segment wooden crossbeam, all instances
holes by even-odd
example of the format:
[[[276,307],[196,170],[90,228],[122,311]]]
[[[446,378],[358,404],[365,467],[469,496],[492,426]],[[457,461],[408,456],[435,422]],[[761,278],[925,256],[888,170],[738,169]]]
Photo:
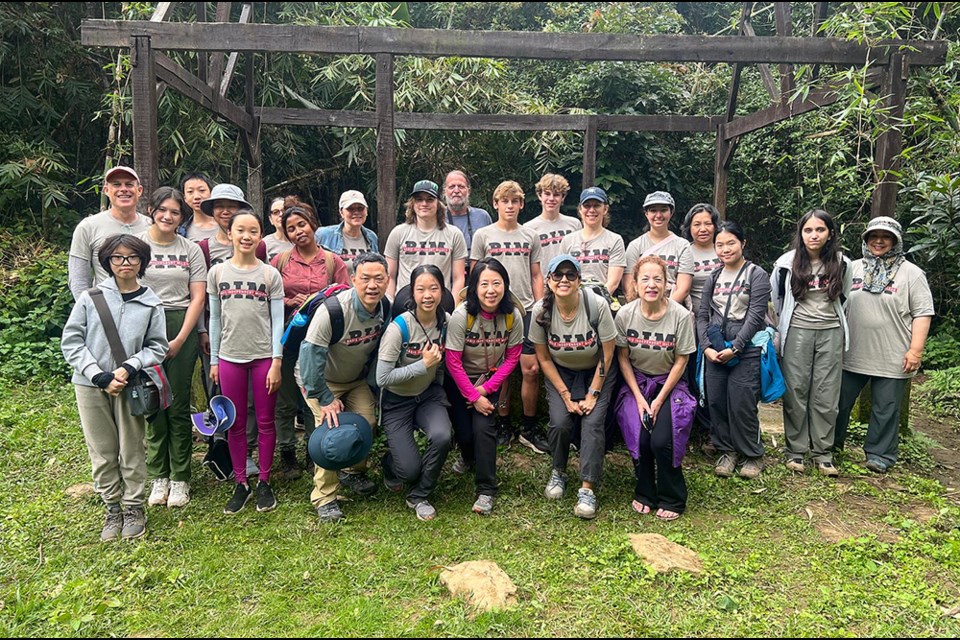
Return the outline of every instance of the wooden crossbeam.
[[[253,118],[243,109],[226,99],[221,97],[217,91],[202,81],[169,57],[160,53],[155,53],[156,77],[192,100],[247,132],[251,132],[253,128]]]
[[[235,51],[229,54],[226,66],[220,85],[219,90],[221,96],[225,98],[229,90],[239,53]],[[252,15],[252,3],[244,3],[241,10],[241,14],[239,20],[240,23],[249,23]]]
[[[127,47],[133,34],[151,34],[154,50],[266,52],[329,54],[370,54],[387,53],[399,55],[487,57],[531,59],[662,61],[818,64],[860,66],[866,63],[885,65],[891,52],[908,47],[910,65],[942,65],[946,59],[947,44],[941,41],[886,41],[873,48],[859,43],[835,38],[766,37],[596,34],[569,34],[534,32],[503,32],[259,24],[171,23],[138,21],[84,20],[81,28],[82,44],[90,46]]]

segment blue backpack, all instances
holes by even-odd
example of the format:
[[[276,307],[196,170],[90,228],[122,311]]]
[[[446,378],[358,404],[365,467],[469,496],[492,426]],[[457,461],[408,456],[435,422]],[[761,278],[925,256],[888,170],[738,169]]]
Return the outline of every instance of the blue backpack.
[[[768,327],[756,333],[751,343],[761,347],[760,373],[761,391],[761,401],[765,403],[771,403],[781,398],[786,393],[786,387],[774,345],[774,327]]]

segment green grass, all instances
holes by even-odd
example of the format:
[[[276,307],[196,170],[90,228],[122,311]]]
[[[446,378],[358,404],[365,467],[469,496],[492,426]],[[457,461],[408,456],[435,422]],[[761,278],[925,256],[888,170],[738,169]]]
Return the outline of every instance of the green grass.
[[[347,522],[334,526],[319,524],[308,503],[309,479],[275,483],[281,506],[273,513],[259,514],[251,508],[232,518],[221,514],[232,487],[214,482],[206,470],[194,467],[193,500],[184,510],[150,509],[147,538],[136,542],[99,543],[103,511],[96,498],[70,499],[63,489],[89,479],[89,466],[70,385],[17,386],[0,381],[0,614],[0,631],[6,635],[271,636],[754,636],[959,636],[960,621],[942,616],[941,608],[960,604],[960,509],[944,499],[938,483],[902,470],[881,479],[867,474],[849,452],[841,466],[844,477],[835,483],[810,475],[795,477],[775,464],[756,482],[716,479],[708,460],[693,453],[686,460],[690,497],[687,515],[671,524],[631,512],[631,465],[622,452],[608,456],[599,519],[585,523],[572,516],[573,494],[556,504],[541,497],[549,460],[524,451],[501,456],[501,495],[493,516],[484,520],[470,512],[473,481],[445,471],[434,501],[440,516],[432,523],[418,522],[399,497],[383,491],[373,498],[346,503]],[[511,610],[475,615],[464,603],[450,598],[438,578],[440,568],[473,558],[497,561],[518,586],[519,604]],[[658,532],[700,553],[705,573],[654,575],[631,551],[627,533]],[[815,527],[825,519],[851,528],[853,535],[833,542]]]

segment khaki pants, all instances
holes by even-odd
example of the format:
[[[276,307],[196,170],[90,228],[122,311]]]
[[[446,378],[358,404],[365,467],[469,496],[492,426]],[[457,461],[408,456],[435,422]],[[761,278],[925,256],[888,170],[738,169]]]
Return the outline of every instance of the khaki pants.
[[[343,403],[345,411],[359,414],[369,422],[375,437],[376,433],[376,400],[365,378],[354,382],[341,384],[326,382],[335,399],[340,399]],[[311,494],[311,502],[315,508],[335,501],[340,484],[337,471],[324,469],[317,465],[314,477],[314,488]],[[322,422],[321,405],[319,400],[307,398],[307,403],[314,416],[317,429],[328,428]],[[367,459],[344,471],[363,474],[367,469]]]
[[[121,503],[125,507],[141,507],[144,502],[146,479],[145,418],[131,415],[125,392],[114,398],[98,388],[75,385],[78,407],[85,440],[91,462],[95,490],[107,505]]]

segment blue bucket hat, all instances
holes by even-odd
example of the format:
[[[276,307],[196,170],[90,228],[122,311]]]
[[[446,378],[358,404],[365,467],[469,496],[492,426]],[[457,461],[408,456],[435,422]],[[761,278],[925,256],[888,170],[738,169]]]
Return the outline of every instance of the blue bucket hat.
[[[192,421],[195,429],[204,436],[211,436],[215,433],[223,433],[233,426],[236,418],[236,409],[234,403],[228,398],[222,395],[212,396],[209,402],[209,409],[205,412],[192,414]]]
[[[208,216],[213,216],[213,203],[217,200],[229,200],[237,202],[242,206],[252,210],[253,206],[245,200],[244,192],[238,186],[227,183],[223,183],[214,186],[211,192],[210,197],[202,201],[200,205],[201,210]]]
[[[578,260],[574,256],[567,254],[561,254],[551,259],[548,265],[547,274],[554,273],[561,263],[568,262],[573,264],[578,274],[582,273],[581,266]]]
[[[339,427],[328,428],[326,422],[316,427],[308,442],[308,452],[311,458],[318,467],[330,470],[339,470],[353,466],[365,459],[371,450],[373,438],[372,428],[366,419],[357,413],[342,412],[338,414]]]

